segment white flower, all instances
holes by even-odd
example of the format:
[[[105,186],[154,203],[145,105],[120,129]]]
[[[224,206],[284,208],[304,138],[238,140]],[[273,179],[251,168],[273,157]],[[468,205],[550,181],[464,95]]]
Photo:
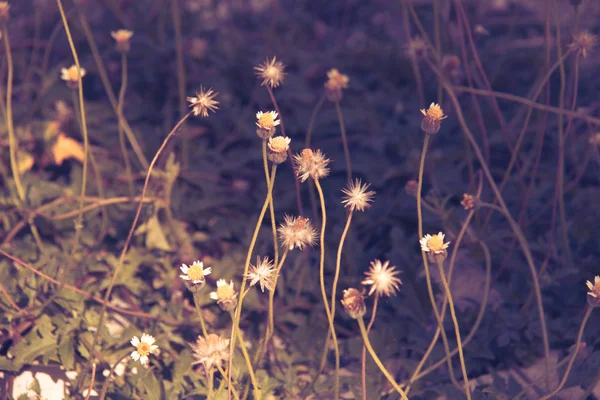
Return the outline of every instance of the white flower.
[[[444,252],[449,246],[450,242],[444,243],[444,239],[445,235],[441,231],[436,235],[426,234],[420,241],[422,251],[427,252],[432,252],[435,254],[440,254]]]
[[[180,277],[184,280],[189,281],[193,284],[203,284],[205,281],[205,277],[211,273],[212,269],[210,267],[205,269],[203,266],[203,262],[199,261],[194,261],[191,267],[183,263],[180,268],[183,273]]]
[[[363,211],[371,206],[375,192],[373,191],[367,191],[371,184],[363,184],[359,178],[354,181],[350,181],[347,186],[348,187],[341,190],[346,196],[342,203],[344,207],[348,207],[351,211],[357,210],[359,211]]]
[[[225,279],[219,279],[217,282],[217,287],[216,291],[210,293],[210,298],[217,301],[220,307],[225,310],[228,311],[232,310],[237,304],[237,294],[234,286],[234,282],[232,281],[228,284]]]
[[[203,87],[201,86],[199,91],[196,93],[196,97],[187,97],[187,101],[190,103],[189,107],[192,107],[194,116],[200,115],[203,117],[208,117],[208,112],[210,111],[214,112],[219,108],[218,106],[219,102],[213,99],[219,94],[212,89],[212,88],[205,91]]]
[[[130,343],[137,349],[131,353],[131,358],[136,361],[139,361],[143,365],[148,364],[148,356],[157,352],[159,346],[154,345],[155,339],[150,335],[144,333],[139,340],[137,336],[133,337]]]

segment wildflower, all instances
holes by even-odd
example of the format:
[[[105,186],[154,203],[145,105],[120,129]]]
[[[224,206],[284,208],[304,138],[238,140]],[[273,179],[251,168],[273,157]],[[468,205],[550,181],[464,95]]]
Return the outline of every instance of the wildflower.
[[[324,85],[326,90],[326,94],[330,101],[337,101],[341,100],[342,94],[342,89],[347,88],[349,80],[348,75],[342,74],[335,68],[327,72],[328,81]]]
[[[212,269],[210,267],[205,269],[202,261],[194,261],[191,266],[185,265],[187,264],[182,264],[180,268],[183,274],[179,277],[186,281],[189,285],[190,290],[204,284],[206,280],[205,277],[211,273]]]
[[[0,4],[0,23],[4,23],[8,22],[9,16],[10,5],[9,3],[5,1],[1,1]]]
[[[314,245],[316,238],[316,232],[308,218],[300,217],[294,217],[286,215],[284,218],[284,224],[281,224],[278,229],[282,245],[292,251],[296,246],[299,250],[303,250],[306,245]]]
[[[219,279],[217,282],[217,287],[216,291],[210,293],[210,298],[217,301],[217,302],[222,309],[226,311],[230,311],[234,309],[237,304],[237,294],[235,290],[233,280],[228,284],[225,279]]]
[[[360,282],[364,285],[371,285],[368,295],[372,295],[374,292],[379,296],[386,296],[388,297],[396,294],[399,289],[399,285],[403,283],[401,281],[397,276],[400,272],[395,270],[396,266],[389,267],[389,260],[382,264],[380,260],[376,259],[370,263],[370,268],[365,274],[367,279]]]
[[[158,346],[154,345],[155,339],[150,335],[143,333],[140,340],[137,336],[134,336],[130,342],[137,349],[131,353],[131,358],[136,361],[140,360],[138,361],[143,365],[147,364],[149,354],[155,354],[158,350]]]
[[[200,91],[196,93],[196,97],[187,97],[187,101],[190,102],[190,105],[193,109],[193,114],[196,116],[200,115],[203,117],[208,117],[208,111],[216,112],[214,111],[220,108],[218,106],[219,102],[213,99],[219,94],[216,92],[214,92],[212,88],[205,91],[201,85]]]
[[[117,50],[122,53],[128,53],[130,49],[130,40],[133,35],[133,31],[122,29],[111,32],[111,35],[115,41]]]
[[[422,40],[419,36],[416,36],[408,42],[408,43],[405,47],[406,52],[407,56],[413,60],[417,61],[421,59],[426,55],[429,48],[426,42]]]
[[[427,110],[423,109],[420,110],[424,117],[421,123],[421,129],[427,134],[435,134],[439,132],[441,124],[441,121],[447,117],[443,112],[442,108],[436,103],[431,103]]]
[[[272,136],[275,132],[275,127],[280,124],[280,120],[278,120],[278,113],[275,111],[271,111],[264,113],[262,111],[258,111],[256,115],[257,120],[256,124],[258,128],[256,132],[259,137],[266,139]]]
[[[274,287],[276,279],[276,272],[274,268],[273,262],[266,257],[264,257],[262,262],[258,256],[256,265],[251,265],[250,270],[246,276],[250,281],[250,286],[255,286],[258,282],[260,285],[261,291],[264,292],[265,287],[268,291],[272,291]]]
[[[568,47],[573,51],[575,51],[583,56],[583,58],[587,58],[597,43],[598,39],[597,36],[587,31],[581,31],[573,36],[573,41]]]
[[[366,312],[366,305],[365,305],[363,293],[358,290],[354,288],[350,288],[343,291],[343,297],[341,301],[343,306],[345,310],[351,318],[355,319],[362,318]]]
[[[472,209],[477,206],[478,200],[475,196],[465,193],[464,192],[463,197],[463,198],[460,204],[464,207],[465,210],[469,210]]]
[[[451,242],[444,243],[445,234],[440,232],[436,235],[426,234],[420,241],[422,251],[428,253],[430,261],[435,262],[441,262],[445,260],[447,256],[447,249],[450,243]]]
[[[588,304],[593,307],[597,307],[600,306],[600,276],[594,276],[594,283],[589,281],[585,281],[587,286],[590,291],[587,293],[588,297],[587,296]]]
[[[78,87],[79,79],[84,77],[86,75],[86,71],[84,68],[80,68],[80,73],[78,73],[77,65],[73,65],[68,68],[61,68],[61,79],[65,81],[68,87],[74,89]]]
[[[296,167],[296,174],[301,182],[305,182],[309,176],[316,180],[326,177],[329,173],[329,169],[327,166],[330,160],[325,157],[321,150],[317,150],[314,152],[310,149],[306,148],[300,153],[294,156]]]
[[[220,369],[223,360],[228,360],[229,356],[229,340],[221,338],[218,334],[208,334],[206,337],[198,336],[195,344],[190,344],[194,352],[193,356],[195,359],[194,364],[202,363],[206,371],[210,371],[215,366]]]
[[[287,154],[291,140],[289,137],[277,136],[279,137],[270,137],[268,143],[268,152],[267,156],[270,161],[276,164],[279,164],[283,162],[287,159]]]
[[[375,192],[373,191],[367,191],[371,184],[363,184],[360,179],[356,179],[353,183],[351,180],[348,184],[347,188],[342,189],[342,192],[347,196],[342,202],[346,208],[347,206],[352,211],[356,210],[363,211],[371,206]]]
[[[276,88],[283,82],[285,75],[284,71],[285,67],[283,63],[276,60],[276,56],[271,59],[272,60],[266,59],[264,63],[254,68],[257,72],[258,77],[263,80],[261,84],[263,86],[267,85],[271,88]]]

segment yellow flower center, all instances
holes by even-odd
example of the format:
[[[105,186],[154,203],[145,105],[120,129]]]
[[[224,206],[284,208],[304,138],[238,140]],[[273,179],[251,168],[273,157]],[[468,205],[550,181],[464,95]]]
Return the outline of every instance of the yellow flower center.
[[[432,236],[428,241],[427,245],[430,250],[435,252],[444,250],[443,249],[443,241],[440,237],[436,235],[437,236]]]
[[[140,355],[141,356],[148,356],[150,353],[150,346],[148,343],[144,342],[140,342],[137,347],[137,351]]]
[[[271,113],[264,113],[258,118],[258,122],[261,128],[266,129],[272,129],[274,126],[274,121],[273,117]]]
[[[433,120],[439,120],[443,119],[444,115],[442,110],[440,106],[436,104],[437,105],[430,106],[430,107],[427,111],[427,116]]]
[[[233,298],[234,294],[235,294],[234,290],[230,285],[226,284],[217,288],[216,292],[217,294],[218,299],[222,299],[225,300]]]
[[[203,268],[199,265],[195,264],[197,265],[192,265],[189,269],[187,273],[188,277],[193,281],[199,281],[204,280],[204,273]]]
[[[289,146],[288,142],[285,138],[280,136],[281,137],[276,137],[271,139],[269,142],[269,147],[273,152],[280,153],[285,152],[288,150]]]

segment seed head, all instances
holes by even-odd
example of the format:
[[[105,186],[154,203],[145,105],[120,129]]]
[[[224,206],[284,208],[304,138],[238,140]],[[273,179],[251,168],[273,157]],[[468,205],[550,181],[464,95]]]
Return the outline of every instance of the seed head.
[[[421,124],[421,128],[424,133],[429,134],[435,134],[439,132],[441,124],[441,121],[447,117],[443,112],[442,108],[436,103],[432,103],[427,110],[423,109],[420,110],[424,117],[423,118]]]
[[[196,343],[190,345],[194,353],[193,355],[195,359],[194,364],[202,364],[207,372],[216,366],[217,368],[221,367],[222,362],[229,359],[229,340],[221,338],[218,334],[208,334],[206,337],[198,336]]]
[[[597,307],[600,306],[600,276],[594,276],[594,283],[586,280],[586,284],[589,290],[587,296],[588,304],[593,307]]]
[[[217,282],[217,287],[216,291],[210,293],[210,298],[217,301],[217,302],[222,309],[226,311],[232,311],[237,304],[237,294],[235,290],[233,280],[229,284],[223,279],[219,279]]]
[[[418,61],[422,59],[426,56],[429,49],[427,43],[418,36],[416,36],[408,42],[405,47],[406,55],[413,60]]]
[[[122,53],[128,53],[130,49],[130,40],[133,35],[133,31],[122,29],[111,32],[111,35],[115,41],[117,50]]]
[[[447,249],[450,243],[450,242],[444,243],[445,234],[441,232],[435,235],[426,234],[420,241],[422,251],[426,252],[431,262],[441,262],[445,260],[447,256]]]
[[[256,265],[251,265],[249,272],[246,276],[250,281],[250,286],[253,286],[258,283],[260,284],[261,291],[264,292],[265,287],[268,291],[272,291],[274,288],[276,280],[276,272],[273,265],[273,262],[266,257],[261,260],[257,255],[257,261]]]
[[[201,85],[200,91],[196,93],[196,97],[187,97],[187,101],[191,104],[189,106],[193,108],[193,114],[196,116],[200,115],[203,117],[208,117],[208,111],[214,112],[219,108],[218,106],[219,102],[213,99],[219,94],[216,92],[214,92],[212,88],[205,91]]]
[[[259,78],[262,79],[261,85],[263,86],[267,85],[271,88],[275,88],[279,86],[283,81],[285,77],[284,71],[285,67],[283,63],[276,60],[276,57],[274,57],[270,60],[267,58],[263,63],[258,66],[254,68]]]
[[[140,364],[144,365],[148,363],[149,355],[152,354],[156,354],[158,350],[158,346],[154,345],[155,339],[150,335],[143,333],[140,340],[137,336],[134,336],[130,342],[136,349],[130,355],[133,360],[137,361],[139,360]]]
[[[282,245],[290,250],[297,248],[302,251],[306,245],[313,245],[316,241],[316,232],[308,218],[300,217],[294,217],[286,215],[284,218],[284,222],[278,229],[279,234]]]
[[[291,140],[289,137],[277,136],[279,137],[270,137],[268,143],[268,152],[267,156],[270,161],[276,164],[280,164],[286,160],[289,147]]]
[[[461,204],[465,210],[469,210],[472,209],[478,205],[478,198],[472,195],[465,193],[464,192],[463,197]]]
[[[363,184],[359,178],[354,181],[350,181],[347,186],[348,187],[341,190],[346,196],[342,203],[352,211],[358,210],[359,211],[363,211],[371,206],[375,192],[373,191],[367,191],[371,184]]]
[[[343,306],[345,310],[351,318],[355,319],[362,318],[366,312],[366,305],[365,305],[363,293],[358,290],[354,288],[350,288],[343,291],[343,297],[341,301]]]
[[[337,101],[341,100],[342,96],[342,89],[347,88],[349,80],[348,75],[342,74],[335,68],[328,71],[327,74],[328,80],[325,84],[326,94],[330,101]]]
[[[593,50],[596,45],[598,40],[597,36],[587,31],[581,31],[573,36],[573,42],[569,43],[569,48],[582,56],[586,59]]]
[[[371,285],[368,295],[370,296],[375,292],[379,296],[386,296],[388,297],[396,294],[399,289],[399,285],[402,284],[401,280],[396,276],[401,272],[395,270],[396,266],[389,267],[389,260],[382,264],[380,260],[376,259],[370,263],[370,269],[365,273],[366,279],[361,282],[364,285]]]
[[[306,148],[300,153],[294,156],[296,171],[296,175],[301,182],[305,182],[310,177],[316,180],[326,177],[329,173],[329,169],[327,166],[330,160],[325,157],[321,150],[311,151],[313,150]]]
[[[78,87],[79,80],[80,76],[82,78],[86,75],[86,71],[84,68],[80,68],[80,73],[78,73],[77,65],[73,65],[68,68],[61,68],[61,79],[65,81],[68,87],[74,89]]]
[[[266,139],[270,137],[275,133],[276,127],[280,124],[280,120],[278,120],[278,113],[275,111],[271,111],[264,113],[262,111],[258,111],[256,115],[257,120],[256,124],[258,128],[256,132],[259,137]]]

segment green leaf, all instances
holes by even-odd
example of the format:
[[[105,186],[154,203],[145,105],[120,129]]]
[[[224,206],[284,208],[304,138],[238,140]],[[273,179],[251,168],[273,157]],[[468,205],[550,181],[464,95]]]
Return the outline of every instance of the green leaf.
[[[72,336],[68,335],[62,337],[58,347],[58,355],[65,369],[70,370],[74,369],[74,351],[75,353],[74,342]]]

